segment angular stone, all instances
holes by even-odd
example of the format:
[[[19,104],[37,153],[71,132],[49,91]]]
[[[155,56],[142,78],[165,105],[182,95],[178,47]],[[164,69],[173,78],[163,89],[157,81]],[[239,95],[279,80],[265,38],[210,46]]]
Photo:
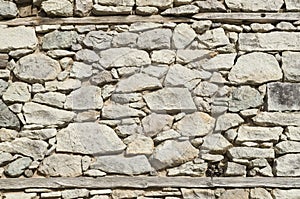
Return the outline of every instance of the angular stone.
[[[26,122],[29,124],[50,125],[57,125],[59,126],[71,121],[75,116],[75,113],[68,111],[58,109],[39,104],[32,102],[25,103],[23,107],[24,115]]]
[[[95,15],[99,16],[106,15],[130,15],[132,12],[132,7],[118,6],[102,6],[98,4],[95,4],[93,7],[92,13]]]
[[[276,189],[272,190],[272,195],[274,198],[275,199],[298,199],[300,194],[300,190],[298,189],[291,189],[285,190],[279,189]]]
[[[84,86],[70,93],[67,97],[64,106],[66,109],[77,110],[101,109],[103,106],[103,100],[101,96],[101,90],[99,87],[93,86]]]
[[[83,41],[83,44],[88,47],[93,49],[94,50],[103,50],[111,47],[112,36],[101,30],[98,31],[92,31],[87,34]]]
[[[192,160],[198,156],[199,152],[196,148],[193,147],[189,141],[180,142],[171,140],[167,140],[161,144],[156,147],[153,153],[150,157],[149,160],[151,164],[155,169],[160,170],[169,167],[173,167]]]
[[[102,51],[99,53],[101,66],[107,69],[109,68],[118,67],[116,68],[123,67],[139,67],[151,64],[151,60],[147,52],[145,51],[135,49],[127,48],[110,48],[110,49]]]
[[[229,157],[234,159],[247,159],[264,158],[275,158],[275,153],[273,149],[268,149],[249,147],[234,147],[230,149],[229,148],[228,153]]]
[[[286,8],[288,11],[300,11],[300,2],[296,0],[285,0]]]
[[[225,0],[226,5],[232,10],[235,11],[248,11],[252,12],[265,11],[278,11],[282,6],[284,2],[283,0],[265,0],[267,1],[261,0],[249,0],[245,1],[241,0]]]
[[[29,91],[29,85],[25,83],[21,82],[13,82],[3,94],[2,99],[3,97],[3,101],[8,102],[26,102],[30,100],[31,96],[30,92]]]
[[[72,123],[68,125],[68,127],[61,130],[57,133],[57,146],[56,150],[59,152],[65,152],[85,154],[105,154],[118,153],[124,150],[126,146],[118,137],[114,131],[114,130],[107,126],[98,124],[96,123],[88,122],[86,123]]]
[[[136,0],[136,5],[139,6],[143,7],[146,6],[152,6],[160,8],[158,9],[163,9],[171,7],[173,3],[173,0],[158,0],[160,1],[154,0]]]
[[[122,32],[114,36],[112,42],[113,47],[135,47],[137,42],[137,39],[139,35],[135,33],[126,32]]]
[[[172,31],[168,29],[153,29],[155,30],[151,30],[141,33],[138,39],[137,44],[138,48],[141,49],[147,50],[164,49],[170,49],[172,33]]]
[[[176,62],[180,64],[186,64],[192,62],[198,61],[204,59],[211,56],[210,55],[211,51],[205,50],[177,50]]]
[[[0,101],[0,126],[3,128],[9,128],[16,129],[16,130],[20,129],[20,122],[18,118],[14,113],[10,111],[6,104],[1,100]]]
[[[156,51],[152,51],[151,58],[152,61],[156,63],[167,64],[171,64],[175,62],[175,58],[176,54],[174,51],[170,50],[160,50]]]
[[[91,64],[87,64],[80,62],[74,62],[74,63],[70,72],[70,77],[77,79],[84,79],[92,76],[93,73],[92,69],[93,69]]]
[[[285,133],[287,136],[289,140],[298,141],[300,141],[300,127],[296,127],[290,126],[286,129]]]
[[[121,79],[117,85],[117,87],[115,91],[118,93],[128,93],[146,90],[152,90],[160,88],[162,88],[162,86],[160,82],[157,78],[155,78],[143,73],[137,73],[125,79]]]
[[[267,86],[267,105],[268,111],[287,111],[300,110],[300,101],[299,97],[300,93],[300,84],[298,83],[284,83],[276,82],[274,83],[269,83]]]
[[[87,16],[89,14],[93,7],[93,0],[75,0],[74,14],[77,16],[84,17],[82,16]]]
[[[224,174],[226,175],[224,176],[246,176],[246,168],[248,168],[244,165],[239,164],[232,162],[228,162],[226,166],[226,169]]]
[[[260,84],[271,81],[280,80],[282,77],[282,72],[280,67],[275,57],[269,54],[264,53],[260,52],[253,52],[239,57],[236,63],[231,70],[228,77],[231,82],[240,84],[243,83],[256,84]]]
[[[38,169],[38,171],[42,174],[46,176],[57,177],[74,177],[79,176],[82,174],[81,165],[81,156],[76,155],[58,154],[54,154],[50,156],[45,158],[42,162]]]
[[[140,117],[145,116],[145,113],[143,111],[132,108],[129,107],[129,105],[111,104],[107,104],[106,106],[105,104],[102,110],[102,116],[103,118],[112,119],[124,118],[133,117]]]
[[[168,9],[161,13],[161,15],[168,15],[179,16],[183,16],[197,14],[199,11],[199,7],[198,7],[194,5],[182,5],[182,6],[171,8]]]
[[[264,24],[256,23],[252,23],[250,26],[253,31],[256,32],[268,32],[275,29],[275,27],[271,24]]]
[[[221,2],[217,0],[208,0],[204,1],[195,1],[195,5],[197,5],[200,9],[201,12],[206,11],[206,12],[209,11],[209,12],[216,11],[224,11],[222,12],[226,11],[226,9],[222,2]]]
[[[299,166],[300,162],[300,154],[288,154],[275,159],[275,166],[274,171],[275,169],[275,175],[278,176],[288,177],[288,176],[292,177],[300,176],[300,170]]]
[[[66,99],[66,96],[64,94],[57,92],[49,92],[45,93],[38,93],[34,95],[33,102],[37,102],[43,104],[49,105],[61,108],[63,108],[64,103]]]
[[[276,29],[278,30],[287,31],[294,31],[298,29],[291,23],[289,22],[285,22],[283,21],[281,22],[276,25]]]
[[[13,158],[13,157],[10,153],[2,152],[0,154],[0,166],[3,166],[10,162]]]
[[[185,163],[177,167],[169,169],[167,169],[167,175],[170,176],[189,176],[198,177],[202,177],[204,176],[206,171],[208,167],[208,164],[206,163],[195,163],[191,161],[186,163]]]
[[[281,141],[283,142],[279,142],[275,147],[275,152],[280,155],[286,154],[289,153],[300,153],[300,142],[294,141]]]
[[[135,175],[146,173],[148,173],[153,170],[152,169],[146,157],[147,156],[141,155],[130,157],[125,157],[122,155],[115,155],[113,156],[99,156],[96,158],[96,162],[91,165],[91,168],[99,169],[105,172],[110,173],[118,174]]]
[[[38,43],[38,40],[36,36],[35,31],[33,27],[29,27],[19,26],[18,27],[6,28],[0,28],[0,52],[9,52],[13,50],[21,49],[25,48],[26,49],[35,49]]]
[[[171,128],[173,121],[173,117],[169,115],[166,115],[153,113],[147,116],[142,119],[142,126],[143,124],[144,133],[148,136],[154,136],[163,130],[167,128]]]
[[[91,64],[95,62],[98,62],[100,58],[99,57],[95,52],[96,51],[94,51],[87,49],[83,49],[77,52],[76,53],[75,59],[78,61],[83,61],[84,63]]]
[[[215,119],[211,117],[207,114],[202,112],[194,112],[196,113],[186,115],[178,122],[174,124],[174,129],[178,131],[183,136],[203,136],[208,134],[212,132],[215,124]]]
[[[7,199],[21,199],[19,198],[26,199],[31,199],[37,196],[37,194],[35,193],[29,193],[19,192],[13,191],[15,192],[7,192],[4,194],[2,195]]]
[[[45,0],[47,1],[43,1],[41,5],[42,9],[46,12],[48,16],[57,16],[68,17],[73,16],[73,1],[65,0]]]
[[[32,161],[31,158],[27,157],[23,157],[16,160],[9,164],[5,172],[9,177],[19,177],[23,173],[25,169],[29,167]]]
[[[136,14],[139,15],[147,16],[149,15],[153,15],[157,14],[159,10],[157,9],[159,8],[147,6],[145,7],[137,7],[136,10]]]
[[[236,53],[232,53],[228,54],[218,54],[217,56],[213,57],[212,58],[207,60],[202,63],[201,62],[201,66],[204,70],[213,71],[224,70],[228,70],[232,68],[234,64],[234,61],[236,57]]]
[[[55,31],[49,33],[44,36],[42,45],[42,49],[48,50],[53,49],[63,49],[70,48],[72,44],[76,43],[77,38],[78,36],[77,32],[73,31],[59,31],[55,30]],[[69,0],[64,0],[67,1]],[[48,1],[43,1],[46,2]]]
[[[181,192],[182,192],[183,199],[212,199],[216,199],[214,191],[207,189],[193,189],[181,188]],[[176,199],[178,198],[173,198]],[[168,199],[167,197],[166,199]],[[170,199],[172,199],[171,197]]]
[[[95,2],[99,3],[98,4],[110,6],[134,6],[135,2],[134,0],[99,0]]]
[[[283,131],[283,128],[279,127],[269,127],[271,128],[266,127],[262,127],[246,126],[240,126],[238,131],[238,135],[236,139],[236,142],[278,142],[279,138]]]
[[[287,51],[282,53],[282,68],[284,75],[284,79],[287,81],[296,82],[300,82],[300,70],[298,66],[299,66],[300,62],[299,58],[300,54],[299,52],[291,52]]]
[[[271,195],[266,189],[262,188],[253,188],[255,189],[251,189],[250,194],[250,198],[253,199],[273,199]]]
[[[143,67],[141,71],[151,76],[153,76],[159,78],[159,79],[164,77],[166,75],[169,68],[169,66],[167,65],[161,65],[157,66],[155,65],[151,65],[149,66],[144,68]]]
[[[223,193],[222,194],[218,199],[231,199],[235,198],[244,199],[248,199],[249,197],[249,190],[247,189],[229,189],[227,190]]]
[[[67,199],[83,198],[88,197],[89,193],[89,190],[85,189],[73,189],[69,190],[65,190],[61,192],[62,198]]]
[[[2,151],[12,153],[18,153],[27,156],[31,157],[35,160],[38,160],[43,159],[47,151],[48,144],[44,141],[38,140],[32,140],[28,138],[24,137],[25,138],[17,138],[11,142],[6,142],[0,143],[0,151]]]
[[[113,77],[111,73],[112,72],[106,71],[105,70],[98,73],[90,78],[90,82],[94,85],[98,86],[102,86],[106,84],[113,83],[117,81],[116,79],[113,79]]]
[[[128,138],[132,139],[132,141],[128,143],[126,150],[126,155],[151,155],[153,151],[154,147],[154,143],[152,139],[148,137],[141,135],[134,135]]]
[[[216,29],[209,30],[207,31],[203,34],[198,36],[200,43],[206,46],[210,49],[220,47],[225,46],[230,44],[229,38],[225,35],[225,33],[224,29],[220,28],[216,28]]]
[[[53,129],[47,129],[31,130],[23,130],[17,134],[21,137],[26,137],[30,139],[41,140],[47,140],[51,138],[56,136],[57,132],[55,128],[51,128]]]
[[[142,98],[142,94],[138,93],[134,93],[122,94],[115,94],[115,93],[111,96],[111,100],[117,103],[124,104],[134,102],[140,101]]]
[[[211,152],[222,153],[222,154],[226,152],[228,148],[232,147],[232,144],[225,138],[220,134],[219,133],[217,134],[211,134],[204,137],[203,140],[204,141],[202,145],[201,144],[201,149],[208,150]]]
[[[69,91],[80,88],[81,84],[81,81],[76,79],[67,79],[63,81],[53,81],[45,82],[45,86],[47,91],[58,91],[56,90],[65,91]]]
[[[176,49],[184,49],[190,44],[191,44],[194,39],[195,39],[196,35],[195,31],[190,27],[190,25],[181,23],[183,24],[178,24],[175,28],[173,32],[173,36],[172,39],[173,45],[175,48]]]
[[[300,113],[296,112],[290,112],[292,113],[284,112],[259,112],[254,118],[253,116],[253,120],[256,124],[260,124],[266,126],[300,126]]]
[[[217,120],[215,128],[216,131],[225,131],[233,127],[239,126],[240,124],[244,122],[244,121],[238,114],[230,113],[225,113],[217,118]]]
[[[219,86],[213,83],[208,82],[206,81],[202,81],[204,82],[200,82],[200,83],[193,91],[194,94],[198,96],[207,97],[211,97],[219,90]]]
[[[157,29],[163,27],[163,25],[159,23],[151,22],[137,22],[132,24],[131,24],[129,28],[129,31],[132,32],[139,33],[144,32],[150,30]]]
[[[198,21],[192,22],[194,23],[190,26],[197,32],[195,33],[201,34],[210,29],[211,25],[212,25],[212,21],[208,20],[202,20],[204,21],[200,20],[202,21]]]
[[[164,88],[157,91],[146,94],[143,97],[145,100],[148,106],[152,111],[157,112],[192,112],[196,111],[196,107],[191,96],[190,92],[185,88]]]
[[[31,83],[42,83],[46,81],[53,80],[57,77],[58,74],[61,70],[59,63],[55,60],[45,55],[41,54],[31,54],[21,58],[17,63],[17,64],[13,71],[17,78],[24,81]]]
[[[240,33],[239,36],[239,50],[246,51],[281,51],[288,50],[295,51],[300,50],[300,33],[298,32],[286,32],[274,31],[276,32],[266,33]]]
[[[176,131],[172,129],[158,133],[157,135],[154,139],[155,142],[162,142],[162,141],[175,139],[181,137],[180,133],[179,133]]]
[[[0,18],[14,18],[16,17],[18,13],[18,9],[15,3],[8,1],[3,1],[1,0],[0,3]]]

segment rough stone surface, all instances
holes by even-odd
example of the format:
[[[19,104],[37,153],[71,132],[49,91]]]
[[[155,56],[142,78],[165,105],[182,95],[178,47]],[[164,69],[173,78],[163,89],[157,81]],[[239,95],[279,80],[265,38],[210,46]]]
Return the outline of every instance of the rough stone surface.
[[[135,33],[127,32],[123,32],[114,36],[112,42],[113,47],[136,47],[137,39],[139,35]]]
[[[152,6],[157,7],[161,9],[167,8],[172,6],[173,2],[173,0],[163,0],[159,1],[155,0],[136,0],[136,5],[139,6]]]
[[[141,135],[134,136],[133,134],[133,136],[128,138],[132,139],[132,141],[127,145],[126,152],[127,155],[151,155],[153,151],[154,147],[154,143],[152,139],[148,137]]]
[[[253,119],[253,121],[257,124],[261,124],[265,126],[267,125],[268,126],[300,126],[300,114],[297,112],[286,113],[284,112],[259,112]]]
[[[300,11],[300,2],[299,2],[296,0],[285,0],[286,5],[286,9],[289,11]]]
[[[6,172],[7,175],[11,177],[19,177],[24,171],[30,165],[32,161],[31,159],[27,157],[22,157],[24,158],[20,158],[9,164],[5,172]]]
[[[244,122],[244,121],[238,114],[230,113],[225,113],[217,118],[215,129],[217,131],[224,131],[237,126]]]
[[[73,5],[72,1],[66,0],[45,0],[47,1],[43,1],[41,5],[42,5],[42,9],[48,14],[46,15],[53,16],[64,16],[64,17],[68,16],[72,16],[73,14]]]
[[[203,136],[212,133],[215,123],[215,119],[208,115],[208,114],[201,112],[194,112],[196,113],[186,115],[186,116],[174,125],[174,129],[178,131],[183,136]]]
[[[135,175],[139,174],[148,173],[152,170],[151,166],[146,157],[147,156],[141,155],[130,157],[125,157],[121,155],[116,155],[114,156],[103,156],[97,157],[96,162],[91,165],[92,169],[93,168],[99,169],[108,173],[117,173],[129,175]]]
[[[145,113],[142,111],[132,108],[131,109],[128,105],[112,104],[107,104],[109,105],[104,105],[104,106],[102,110],[102,116],[103,118],[112,119],[125,118],[132,117],[136,117],[145,116]]]
[[[250,192],[246,189],[228,189],[230,190],[226,190],[219,198],[220,199],[230,199],[235,198],[244,199],[248,199],[249,193]]]
[[[300,176],[300,171],[299,167],[300,159],[300,155],[298,154],[287,154],[276,159],[275,162],[275,175],[278,176]]]
[[[225,0],[226,5],[232,10],[235,11],[250,11],[254,12],[261,11],[278,11],[282,6],[284,2],[283,0],[266,0],[268,1],[260,0],[253,0],[249,1],[237,0]]]
[[[120,152],[125,149],[125,145],[115,133],[113,129],[105,125],[101,125],[96,123],[70,123],[67,128],[63,129],[57,133],[57,152],[68,152],[86,154],[107,154]]]
[[[250,194],[250,198],[253,199],[258,199],[262,198],[267,199],[272,199],[272,196],[271,195],[266,189],[262,188],[253,188],[255,189],[251,189]]]
[[[75,0],[74,14],[78,16],[84,17],[82,16],[87,16],[92,9],[93,7],[93,1],[91,0]]]
[[[201,146],[201,148],[205,150],[209,150],[211,152],[224,153],[226,152],[228,148],[232,147],[232,144],[225,138],[220,134],[212,134],[205,136],[203,139],[203,143]]]
[[[59,63],[55,60],[45,55],[41,54],[31,54],[24,57],[23,57],[18,61],[16,66],[13,71],[17,78],[24,81],[31,83],[35,83],[37,82],[42,83],[46,81],[53,80],[57,77],[58,74],[61,70]]]
[[[191,145],[189,141],[180,142],[167,140],[155,148],[154,152],[153,153],[150,157],[150,162],[153,167],[158,170],[169,167],[176,166],[191,160],[198,156],[199,151]]]
[[[285,133],[290,140],[299,141],[300,141],[300,127],[296,127],[290,126],[289,128],[288,126],[285,132]]]
[[[8,1],[3,1],[1,0],[0,3],[0,17],[3,18],[14,18],[16,17],[18,13],[18,9],[15,3]]]
[[[196,109],[195,105],[191,97],[191,95],[188,91],[188,89],[182,88],[164,88],[157,91],[144,95],[144,98],[147,104],[152,111],[157,112],[194,112]]]
[[[231,158],[242,159],[247,159],[264,158],[274,158],[275,156],[274,150],[272,149],[266,149],[250,147],[234,147],[228,150],[228,154]]]
[[[297,199],[299,197],[300,191],[299,189],[295,189],[283,190],[279,189],[275,189],[272,192],[273,197],[274,195],[274,199]]]
[[[299,66],[300,62],[298,58],[299,58],[300,54],[299,52],[292,52],[286,51],[282,53],[282,68],[284,75],[284,77],[286,81],[295,82],[300,82],[300,70],[298,66]]]
[[[211,49],[228,45],[230,44],[228,37],[225,34],[225,33],[224,29],[220,28],[216,28],[218,29],[214,29],[206,31],[204,34],[198,36],[199,41],[208,48]]]
[[[92,11],[94,15],[100,15],[98,16],[105,15],[130,15],[132,11],[132,9],[131,7],[119,6],[103,6],[96,4],[95,4]]]
[[[138,39],[137,44],[138,48],[146,50],[163,49],[170,48],[171,43],[172,31],[168,29],[153,29],[155,30],[151,30],[141,33]]]
[[[56,31],[58,30],[54,31],[45,35],[43,41],[42,45],[42,49],[48,50],[53,49],[63,49],[70,48],[73,43],[75,43],[78,36],[78,34],[74,31]],[[69,0],[64,0],[67,1]],[[43,1],[46,2],[48,1]]]
[[[269,127],[271,128],[265,127],[261,127],[245,126],[241,126],[240,128],[239,126],[238,135],[236,141],[237,142],[278,142],[279,138],[283,131],[283,128],[279,127]]]
[[[83,41],[83,44],[86,46],[95,50],[103,50],[111,47],[112,36],[107,34],[107,33],[101,30],[98,31],[92,31],[87,34]]]
[[[199,11],[199,7],[198,7],[194,5],[182,5],[182,6],[171,8],[168,9],[161,13],[161,15],[168,15],[179,16],[183,16],[197,14]]]
[[[226,168],[225,175],[228,176],[245,176],[246,174],[246,168],[248,168],[244,165],[239,164],[232,162],[228,162],[226,166]]]
[[[276,80],[280,80],[282,77],[282,72],[277,61],[274,56],[265,53],[259,52],[253,52],[239,57],[236,63],[231,70],[228,77],[231,82],[236,83],[262,84],[263,83]]]
[[[221,69],[228,70],[232,68],[234,64],[234,61],[236,57],[236,53],[232,53],[228,54],[220,54],[202,63],[201,62],[201,67],[206,70],[210,71],[214,71],[221,70]]]
[[[39,140],[47,140],[51,138],[56,136],[57,132],[55,128],[50,128],[48,129],[31,130],[22,130],[19,134],[20,137],[26,137],[30,139]]]
[[[151,55],[151,60],[156,63],[166,64],[170,64],[174,63],[176,54],[174,51],[168,50],[159,50],[157,51],[153,51]]]
[[[294,153],[299,153],[300,151],[300,142],[294,141],[281,141],[283,142],[279,142],[275,147],[275,152],[278,154],[283,155],[281,154]]]
[[[38,169],[39,172],[46,176],[57,177],[74,177],[79,176],[82,174],[81,165],[81,156],[76,155],[58,154],[54,154],[44,159]]]
[[[14,82],[7,88],[6,92],[4,92],[2,97],[4,102],[26,102],[30,100],[31,96],[29,90],[29,85],[25,83],[21,82]]]
[[[63,108],[64,103],[66,99],[66,96],[64,94],[57,92],[48,92],[46,93],[39,93],[35,94],[32,100],[34,102],[35,102],[48,105],[53,106],[60,108]]]
[[[11,112],[6,104],[1,100],[0,101],[0,126],[3,128],[9,128],[16,129],[16,130],[20,128],[20,122],[16,115],[12,112]]]
[[[5,152],[1,152],[0,155],[0,166],[3,166],[10,162],[13,158],[13,156],[9,153]]]
[[[144,132],[147,136],[154,136],[167,128],[171,128],[173,121],[173,117],[169,115],[165,114],[159,114],[153,113],[147,116],[142,119],[142,124]]]

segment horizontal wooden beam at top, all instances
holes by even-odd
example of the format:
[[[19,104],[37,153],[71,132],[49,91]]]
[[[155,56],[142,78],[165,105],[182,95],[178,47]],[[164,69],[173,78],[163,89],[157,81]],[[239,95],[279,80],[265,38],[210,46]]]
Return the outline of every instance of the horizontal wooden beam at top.
[[[78,177],[42,178],[0,179],[0,190],[20,190],[30,188],[68,189],[73,188],[101,189],[104,188],[130,188],[134,189],[159,188],[167,187],[186,188],[253,188],[257,187],[272,188],[296,189],[300,188],[300,178],[284,177],[220,177],[216,178],[194,177],[143,177],[123,177],[117,176],[115,177],[102,177],[98,178],[82,177]]]
[[[23,25],[27,26],[48,25],[57,25],[55,24],[68,25],[72,24],[75,25],[86,25],[90,24],[101,25],[113,24],[111,25],[122,24],[129,24],[137,22],[154,22],[163,23],[167,22],[184,23],[190,23],[196,20],[210,20],[214,21],[227,22],[244,23],[245,21],[252,22],[264,22],[287,21],[296,21],[300,20],[300,12],[291,12],[287,13],[200,13],[195,15],[190,18],[186,17],[164,17],[160,15],[144,16],[133,15],[127,16],[94,16],[79,18],[72,17],[62,18],[35,17],[19,18],[10,20],[0,21],[0,25],[19,26]]]

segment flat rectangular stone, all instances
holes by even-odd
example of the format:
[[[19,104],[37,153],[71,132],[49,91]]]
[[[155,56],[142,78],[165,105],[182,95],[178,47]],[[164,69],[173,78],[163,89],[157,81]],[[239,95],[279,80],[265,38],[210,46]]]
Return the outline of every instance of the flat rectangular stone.
[[[294,112],[290,113],[282,112],[259,112],[253,119],[253,121],[257,124],[267,126],[300,126],[300,112]]]
[[[277,82],[275,83],[269,83],[267,86],[267,107],[269,111],[285,111],[300,110],[300,83],[283,83]]]
[[[236,142],[248,142],[246,141],[253,142],[269,142],[269,141],[273,142],[277,142],[279,139],[279,137],[283,131],[283,128],[279,127],[271,127],[273,128],[263,127],[245,126],[241,126],[238,131],[238,136],[236,140]]]
[[[239,36],[239,50],[244,51],[274,51],[295,50],[300,50],[300,32],[272,32],[270,33],[240,33]]]
[[[228,150],[229,155],[231,158],[242,159],[248,159],[265,158],[275,158],[275,153],[273,149],[266,149],[250,147],[234,147]]]

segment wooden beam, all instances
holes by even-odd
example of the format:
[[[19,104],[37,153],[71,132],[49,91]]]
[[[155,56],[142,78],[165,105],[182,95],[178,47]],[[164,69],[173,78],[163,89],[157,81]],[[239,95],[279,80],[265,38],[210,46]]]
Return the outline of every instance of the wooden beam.
[[[256,187],[273,188],[300,188],[300,178],[284,177],[220,177],[216,178],[194,177],[143,177],[123,177],[118,176],[114,177],[109,177],[91,178],[87,177],[67,178],[37,178],[7,179],[0,179],[0,190],[20,190],[30,188],[43,188],[56,189],[79,188],[97,189],[108,188],[130,188],[134,189],[159,188],[167,187],[188,188],[252,188]]]

